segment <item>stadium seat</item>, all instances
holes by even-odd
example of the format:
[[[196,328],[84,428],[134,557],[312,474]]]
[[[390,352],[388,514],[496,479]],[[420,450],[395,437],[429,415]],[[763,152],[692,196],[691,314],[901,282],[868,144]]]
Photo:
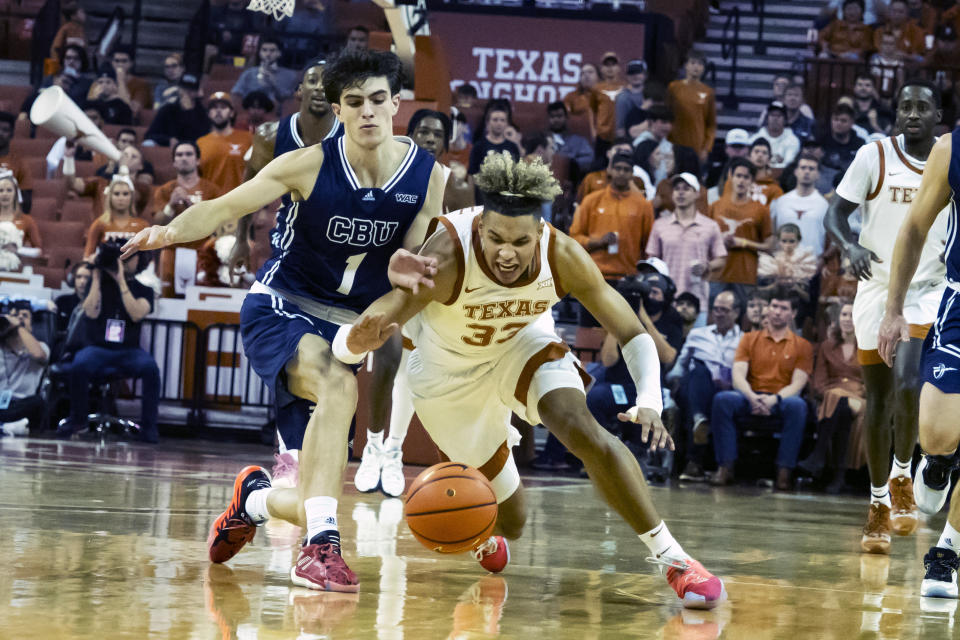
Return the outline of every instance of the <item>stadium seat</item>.
[[[11,150],[15,153],[22,157],[29,158],[45,158],[50,149],[51,145],[50,140],[44,139],[36,139],[15,137],[11,142]]]
[[[75,222],[83,222],[88,224],[93,220],[92,205],[93,200],[86,198],[79,198],[75,199],[67,199],[63,204],[61,208],[61,220]]]
[[[59,209],[56,198],[48,197],[37,197],[36,191],[34,191],[30,214],[38,223],[42,220],[47,221],[56,221],[59,216]]]
[[[81,251],[86,239],[86,233],[89,223],[63,220],[57,221],[39,219],[36,221],[40,229],[43,238],[43,242],[46,247],[80,247]]]
[[[32,187],[33,197],[35,202],[38,198],[45,198],[62,199],[64,195],[64,185],[63,181],[58,179],[46,180],[42,180],[34,179]]]

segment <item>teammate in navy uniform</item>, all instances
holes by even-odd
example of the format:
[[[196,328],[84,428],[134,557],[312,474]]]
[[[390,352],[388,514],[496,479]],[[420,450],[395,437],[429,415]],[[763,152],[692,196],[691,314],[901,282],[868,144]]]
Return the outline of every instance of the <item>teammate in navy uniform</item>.
[[[357,400],[357,387],[352,368],[333,356],[347,335],[339,326],[353,322],[363,308],[391,289],[387,271],[393,253],[401,247],[415,247],[423,240],[430,219],[440,214],[444,186],[443,174],[430,155],[419,150],[409,139],[392,137],[392,119],[399,109],[400,61],[393,53],[351,50],[326,65],[323,76],[324,90],[332,109],[345,128],[345,136],[284,154],[272,161],[252,179],[219,198],[194,205],[168,225],[146,228],[125,246],[127,254],[205,238],[226,221],[236,220],[289,192],[293,203],[278,214],[274,254],[261,270],[241,309],[241,330],[245,352],[259,376],[274,389],[280,405],[295,396],[316,403],[304,439],[297,489],[271,487],[269,475],[261,467],[245,467],[236,478],[230,506],[213,524],[208,538],[209,556],[213,562],[225,562],[254,537],[257,525],[274,516],[307,528],[307,535],[291,574],[293,583],[313,589],[356,592],[359,581],[341,557],[336,511],[347,458],[347,435]],[[394,277],[402,266],[412,283],[429,281],[426,260],[403,252],[390,266]]]
[[[908,328],[902,312],[907,288],[916,269],[927,233],[941,210],[949,205],[949,224],[945,255],[947,288],[943,296],[937,318],[924,343],[920,374],[923,380],[919,406],[919,441],[924,453],[916,472],[914,495],[919,508],[930,515],[942,508],[950,491],[951,471],[958,466],[957,448],[960,443],[960,428],[956,419],[960,411],[960,246],[957,242],[958,220],[957,202],[960,197],[960,127],[937,141],[931,152],[908,216],[900,230],[891,266],[891,275],[886,312],[879,330],[879,352],[890,367],[899,341],[909,339]],[[943,533],[924,558],[926,573],[921,585],[921,596],[958,598],[957,571],[960,566],[960,490],[955,489]]]

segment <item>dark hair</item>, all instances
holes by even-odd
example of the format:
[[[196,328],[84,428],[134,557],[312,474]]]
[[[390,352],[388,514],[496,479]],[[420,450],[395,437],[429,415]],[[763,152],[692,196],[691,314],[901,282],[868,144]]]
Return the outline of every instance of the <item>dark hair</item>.
[[[849,104],[843,103],[836,104],[831,112],[831,116],[843,115],[847,115],[853,119],[857,118],[856,117],[856,113],[854,109]]]
[[[282,40],[278,35],[268,33],[261,37],[257,47],[258,53],[260,47],[265,44],[274,44],[277,46],[281,53],[284,51],[284,45]],[[259,52],[258,55],[259,58]]]
[[[799,166],[799,161],[809,161],[814,163],[819,171],[821,163],[819,159],[813,154],[809,152],[801,152],[797,157],[794,163],[795,167]]]
[[[534,153],[538,147],[548,148],[547,147],[549,143],[546,135],[541,132],[534,132],[523,137],[522,142],[524,153],[528,155]]]
[[[135,61],[136,57],[135,50],[131,45],[123,44],[117,44],[113,49],[110,56],[112,60],[114,54],[118,53],[122,53],[126,54],[130,58],[131,62]]]
[[[865,5],[863,0],[844,0],[842,7],[843,8],[850,4],[856,4],[860,7],[862,11],[865,11]]]
[[[137,132],[131,128],[125,127],[118,131],[117,135],[118,139],[121,134],[129,134],[133,135],[134,139],[137,140]]]
[[[546,109],[547,113],[562,110],[566,116],[568,113],[566,106],[562,101],[555,101],[548,104]]]
[[[863,79],[869,80],[876,87],[875,77],[874,79],[873,75],[865,71],[861,71],[856,74],[854,81],[855,83],[860,80]]]
[[[932,82],[925,79],[916,78],[907,80],[901,85],[896,94],[895,105],[900,101],[903,91],[908,87],[916,87],[928,89],[933,94],[936,110],[942,109],[942,98],[940,89]]]
[[[789,302],[792,310],[796,311],[798,307],[799,301],[797,294],[793,289],[783,285],[775,285],[769,294],[768,299],[771,303],[774,300]]]
[[[776,234],[778,239],[779,239],[781,233],[785,232],[792,233],[796,234],[798,241],[802,240],[802,234],[799,226],[794,223],[784,223],[776,230]]]
[[[707,61],[707,57],[705,53],[699,50],[695,49],[691,49],[688,53],[686,57],[685,62],[693,61],[694,60],[699,61],[705,65],[706,65]]]
[[[613,141],[612,146],[616,146],[624,144],[630,145],[632,149],[633,145],[633,139],[628,136],[619,136]]]
[[[324,67],[326,63],[326,58],[321,56],[317,56],[307,61],[307,63],[303,66],[301,71],[300,76],[301,81],[306,74],[311,68],[319,66]]]
[[[752,151],[755,147],[760,146],[765,146],[768,151],[772,151],[771,145],[767,139],[763,137],[758,137],[752,142],[749,147],[749,151]]]
[[[0,123],[6,123],[10,125],[11,129],[15,129],[16,117],[13,113],[4,111],[0,111]]]
[[[356,25],[352,27],[351,27],[348,33],[354,31],[359,31],[364,33],[368,35],[370,34],[370,30],[366,26],[360,25]]]
[[[648,118],[652,121],[657,120],[669,122],[674,122],[674,115],[671,109],[664,105],[654,104],[647,110]]]
[[[473,85],[468,83],[465,83],[459,86],[458,86],[455,92],[458,94],[475,98],[477,98],[478,94],[476,89]]]
[[[726,173],[728,176],[732,176],[736,168],[743,167],[748,170],[752,178],[756,178],[757,169],[755,165],[744,157],[737,157],[732,159],[728,162]]]
[[[385,77],[389,85],[391,96],[400,92],[402,81],[402,67],[399,59],[394,53],[369,50],[344,50],[332,60],[328,61],[324,69],[323,83],[325,96],[330,104],[339,104],[343,91],[360,85],[370,78]]]
[[[174,145],[171,149],[171,158],[175,157],[177,148],[183,145],[187,145],[191,146],[194,150],[197,158],[199,160],[201,156],[200,148],[195,141],[191,140],[183,140]]]
[[[685,291],[676,296],[674,303],[686,302],[692,305],[695,309],[698,314],[700,310],[700,301],[698,297],[690,292]]]
[[[792,82],[785,88],[784,92],[789,91],[795,89],[799,89],[803,94],[805,90],[804,85],[800,83]]]
[[[507,113],[508,124],[512,124],[512,108],[508,100],[503,99],[498,100],[491,100],[488,104],[483,115],[483,120],[484,124],[488,121],[490,114],[496,111]]]
[[[840,299],[839,301],[831,304],[827,307],[827,314],[830,321],[829,336],[832,339],[838,344],[842,343],[843,339],[842,332],[839,326],[839,318],[844,306],[852,305],[854,301],[847,299]]]
[[[434,118],[440,120],[444,133],[444,138],[443,147],[445,151],[448,147],[452,134],[452,124],[450,118],[445,114],[439,111],[428,109],[418,109],[411,117],[408,123],[407,136],[411,137],[423,119]]]
[[[64,46],[60,54],[59,59],[61,69],[65,66],[64,63],[65,56],[68,51],[75,51],[80,59],[81,63],[81,71],[84,72],[88,71],[89,65],[89,60],[86,52],[84,48],[75,44],[69,44]]]

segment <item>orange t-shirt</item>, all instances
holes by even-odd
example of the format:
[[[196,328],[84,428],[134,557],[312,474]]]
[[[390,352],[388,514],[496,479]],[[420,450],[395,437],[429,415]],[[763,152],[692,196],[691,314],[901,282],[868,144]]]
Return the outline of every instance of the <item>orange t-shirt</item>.
[[[131,100],[139,103],[143,109],[151,109],[153,105],[153,92],[151,84],[142,78],[132,76],[127,79],[127,89],[130,96]]]
[[[808,341],[788,330],[786,336],[777,341],[765,330],[749,332],[743,335],[738,345],[735,356],[735,362],[749,362],[747,381],[753,392],[774,394],[790,384],[795,370],[799,369],[811,376],[813,365],[813,357],[812,346]]]
[[[222,193],[226,193],[242,183],[245,167],[244,155],[252,143],[253,136],[249,131],[234,129],[231,134],[226,136],[213,132],[199,138],[197,144],[201,151],[201,172],[205,178],[211,181],[220,187]]]
[[[112,218],[106,222],[99,218],[89,227],[84,252],[84,256],[88,257],[94,254],[98,245],[103,241],[115,239],[130,239],[139,231],[149,226],[146,220],[138,217],[128,217],[126,221],[122,223],[115,222]]]
[[[178,187],[178,181],[174,179],[156,188],[153,197],[155,216],[157,224],[165,224],[173,219],[162,215],[163,209],[170,203],[173,192]],[[213,199],[219,197],[222,193],[218,185],[204,178],[200,178],[192,188],[185,188],[192,204],[199,202]],[[184,204],[171,205],[175,217],[187,209]]]
[[[726,235],[732,231],[735,236],[757,242],[762,242],[773,234],[772,225],[768,207],[751,199],[746,203],[734,203],[732,199],[724,196],[710,206],[709,216],[719,224],[722,232]],[[757,280],[757,271],[758,257],[757,250],[744,248],[728,248],[728,255],[722,273],[717,279],[719,282],[755,285]]]
[[[567,94],[562,100],[571,116],[589,112],[592,116],[591,122],[593,127],[593,131],[597,137],[610,142],[614,140],[615,126],[615,110],[614,103],[607,95],[596,89],[586,91],[576,90]]]
[[[758,177],[751,187],[750,197],[754,200],[769,207],[773,201],[783,195],[783,191],[778,182],[771,177]],[[728,198],[732,197],[732,182],[728,179],[724,184],[724,189],[721,195]]]
[[[577,208],[568,234],[584,247],[592,239],[597,239],[610,232],[619,233],[617,253],[611,253],[605,248],[591,252],[591,256],[606,279],[636,274],[636,262],[645,255],[645,249],[654,221],[652,203],[633,190],[624,193],[616,192],[609,186],[602,190],[589,194]]]
[[[896,37],[896,43],[897,51],[906,55],[919,55],[925,53],[925,33],[922,27],[912,19],[905,22],[899,30],[895,29],[889,25],[884,27],[875,29],[873,36],[873,48],[879,50],[883,33],[893,33]]]
[[[597,191],[605,189],[609,184],[609,176],[606,170],[599,170],[587,174],[581,181],[577,191],[577,202],[583,202],[586,196]],[[641,179],[634,177],[633,184],[640,195],[645,197],[645,185]]]
[[[701,82],[687,82],[683,80],[675,80],[668,85],[667,103],[673,112],[674,120],[672,131],[668,137],[671,142],[690,147],[699,154],[703,152],[712,150],[717,129],[715,93],[713,89]]]
[[[11,150],[6,156],[0,156],[0,169],[8,170],[12,171],[21,191],[32,190],[32,174],[27,163]]]
[[[835,19],[821,30],[819,36],[821,47],[829,50],[831,54],[838,55],[851,52],[860,55],[873,48],[873,29],[868,25],[861,23],[851,24],[839,19]]]

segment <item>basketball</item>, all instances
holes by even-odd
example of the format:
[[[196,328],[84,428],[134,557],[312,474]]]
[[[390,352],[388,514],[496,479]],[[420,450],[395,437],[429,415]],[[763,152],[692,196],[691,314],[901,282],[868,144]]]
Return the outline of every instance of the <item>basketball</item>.
[[[477,469],[461,463],[445,462],[430,467],[421,473],[410,486],[405,505],[405,517],[408,525],[415,538],[429,549],[442,553],[458,553],[471,550],[491,535],[497,518],[498,507],[494,491],[490,483]]]

